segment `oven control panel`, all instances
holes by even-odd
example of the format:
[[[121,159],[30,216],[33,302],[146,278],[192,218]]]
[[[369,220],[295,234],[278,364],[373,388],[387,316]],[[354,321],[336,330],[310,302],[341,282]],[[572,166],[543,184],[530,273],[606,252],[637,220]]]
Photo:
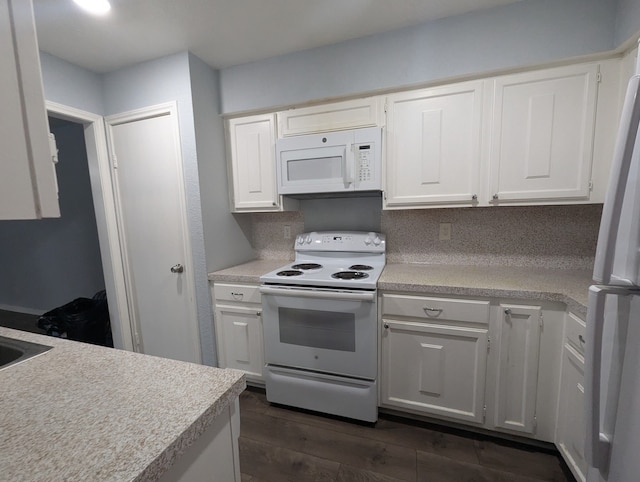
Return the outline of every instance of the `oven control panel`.
[[[297,236],[295,244],[295,250],[300,251],[310,250],[317,251],[324,251],[385,252],[385,237],[383,234],[374,232],[359,232],[351,231],[349,232],[316,232],[304,233]]]

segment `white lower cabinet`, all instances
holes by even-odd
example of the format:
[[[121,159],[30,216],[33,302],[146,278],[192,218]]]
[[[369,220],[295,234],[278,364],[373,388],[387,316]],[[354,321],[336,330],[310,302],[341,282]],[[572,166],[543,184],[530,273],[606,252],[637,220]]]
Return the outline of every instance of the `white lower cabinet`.
[[[479,424],[483,423],[489,316],[489,301],[448,299],[402,295],[383,295],[381,369],[381,405],[387,406]]]
[[[584,398],[584,358],[583,353],[585,323],[572,313],[568,313],[565,322],[565,342],[563,346],[561,377],[556,435],[556,445],[573,474],[578,481],[585,481],[587,464],[584,457],[585,429]]]
[[[538,306],[527,306],[502,303],[499,306],[499,339],[496,349],[497,363],[495,407],[495,418],[494,423],[496,427],[532,435],[536,428],[536,409],[538,378],[540,335],[542,320],[542,308]]]
[[[389,292],[381,294],[380,407],[412,413],[552,443],[556,436],[557,401],[560,376],[560,349],[565,305],[544,302],[539,305],[520,304],[498,299],[469,299]]]
[[[215,283],[213,287],[214,311],[216,336],[219,366],[223,368],[230,368],[243,370],[248,380],[263,382],[264,355],[263,351],[262,310],[259,289],[257,285]]]

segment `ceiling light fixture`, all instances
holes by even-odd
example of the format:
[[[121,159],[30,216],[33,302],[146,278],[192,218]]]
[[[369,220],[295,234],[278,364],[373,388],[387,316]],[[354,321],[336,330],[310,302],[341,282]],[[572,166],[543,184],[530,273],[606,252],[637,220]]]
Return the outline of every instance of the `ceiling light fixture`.
[[[74,0],[75,3],[83,9],[90,13],[98,15],[103,15],[110,11],[111,7],[109,0]]]

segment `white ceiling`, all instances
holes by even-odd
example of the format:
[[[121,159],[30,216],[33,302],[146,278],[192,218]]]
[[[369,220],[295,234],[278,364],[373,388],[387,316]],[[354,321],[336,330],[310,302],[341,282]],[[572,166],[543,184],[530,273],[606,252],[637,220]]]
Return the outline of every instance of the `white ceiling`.
[[[90,16],[78,9],[72,0],[34,0],[37,32],[41,50],[98,73],[108,72],[143,61],[186,50],[190,51],[215,68],[222,68],[292,52],[322,46],[476,10],[509,4],[521,0],[111,0],[113,10],[105,17]]]

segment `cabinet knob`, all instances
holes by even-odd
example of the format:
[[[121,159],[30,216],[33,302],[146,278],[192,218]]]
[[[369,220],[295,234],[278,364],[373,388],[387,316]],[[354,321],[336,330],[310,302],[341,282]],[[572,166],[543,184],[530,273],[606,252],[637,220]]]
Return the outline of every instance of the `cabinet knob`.
[[[477,201],[478,197],[477,194],[473,194],[471,197],[471,198],[473,201]]]
[[[585,339],[582,335],[578,335],[578,338],[581,344],[585,344]]]
[[[272,206],[277,206],[277,203],[276,202],[272,202]]]
[[[260,317],[261,316],[261,312],[259,310],[257,313],[256,311],[256,316]]]
[[[383,323],[385,324],[383,325],[385,329],[389,329],[389,325],[387,323]]]
[[[180,273],[184,272],[184,268],[183,265],[179,264],[176,264],[170,268],[171,273]]]
[[[504,310],[505,315],[510,316],[512,314],[512,310],[507,308],[507,309]]]
[[[499,198],[498,194],[496,193],[497,194],[493,194],[492,199],[494,200],[498,200]]]

